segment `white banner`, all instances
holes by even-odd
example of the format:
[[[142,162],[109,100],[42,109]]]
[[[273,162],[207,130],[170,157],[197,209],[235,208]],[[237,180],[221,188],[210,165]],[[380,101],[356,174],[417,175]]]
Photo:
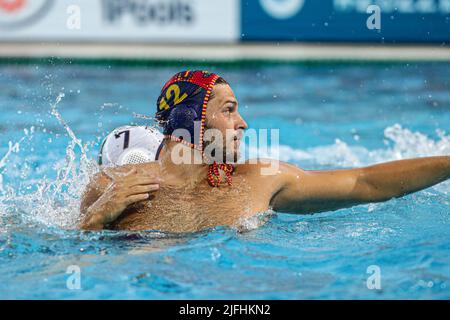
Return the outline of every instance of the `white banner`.
[[[0,0],[0,41],[54,41],[58,42],[71,41],[148,42],[229,42],[237,41],[240,36],[239,0]]]

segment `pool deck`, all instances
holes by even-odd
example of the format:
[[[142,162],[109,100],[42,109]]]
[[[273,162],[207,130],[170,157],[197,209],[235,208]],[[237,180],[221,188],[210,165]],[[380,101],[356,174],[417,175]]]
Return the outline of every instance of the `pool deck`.
[[[261,44],[257,43],[247,44],[161,44],[139,44],[125,43],[121,44],[95,43],[14,43],[0,42],[0,59],[17,58],[47,58],[51,57],[81,59],[153,60],[164,61],[172,61],[195,60],[208,62],[221,61],[229,62],[245,60],[284,61],[374,61],[382,62],[405,61],[450,61],[450,47],[435,45],[381,45],[359,44],[321,44],[299,43],[293,44],[281,43]]]

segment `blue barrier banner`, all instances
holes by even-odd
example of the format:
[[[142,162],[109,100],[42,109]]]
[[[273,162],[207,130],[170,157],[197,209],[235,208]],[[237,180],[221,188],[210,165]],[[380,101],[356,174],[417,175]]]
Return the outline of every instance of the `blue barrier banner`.
[[[423,42],[446,43],[450,41],[450,0],[242,0],[241,5],[241,40],[246,41],[328,41],[392,43]]]

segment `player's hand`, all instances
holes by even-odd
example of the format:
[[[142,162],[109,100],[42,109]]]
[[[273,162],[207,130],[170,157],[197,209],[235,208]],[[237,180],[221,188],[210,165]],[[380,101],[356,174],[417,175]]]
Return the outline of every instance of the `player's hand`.
[[[87,229],[101,229],[107,224],[114,222],[122,213],[127,207],[135,203],[148,200],[152,194],[159,190],[160,179],[153,174],[150,174],[142,170],[139,170],[134,167],[127,172],[118,172],[111,170],[105,170],[104,172],[111,180],[111,182],[100,197],[87,210],[87,217],[82,226]]]

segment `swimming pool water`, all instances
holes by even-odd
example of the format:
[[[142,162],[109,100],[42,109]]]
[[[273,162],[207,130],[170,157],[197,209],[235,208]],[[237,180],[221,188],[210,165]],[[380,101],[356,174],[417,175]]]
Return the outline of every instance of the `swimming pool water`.
[[[450,183],[446,182],[400,199],[307,216],[272,213],[269,221],[260,227],[241,232],[222,227],[193,234],[166,234],[156,231],[136,233],[118,232],[84,232],[76,229],[80,194],[90,174],[96,170],[94,162],[100,141],[108,131],[120,125],[153,123],[142,116],[152,117],[155,109],[155,100],[164,81],[181,68],[162,66],[124,66],[51,64],[44,65],[0,64],[0,298],[61,299],[349,299],[450,299]],[[254,65],[207,67],[211,71],[219,72],[232,84],[240,104],[240,111],[251,127],[280,129],[280,158],[308,169],[345,168],[410,157],[450,154],[450,64],[374,64]],[[377,266],[381,273],[381,289],[368,289],[369,266]],[[71,265],[80,269],[81,289],[70,289],[67,285]]]

